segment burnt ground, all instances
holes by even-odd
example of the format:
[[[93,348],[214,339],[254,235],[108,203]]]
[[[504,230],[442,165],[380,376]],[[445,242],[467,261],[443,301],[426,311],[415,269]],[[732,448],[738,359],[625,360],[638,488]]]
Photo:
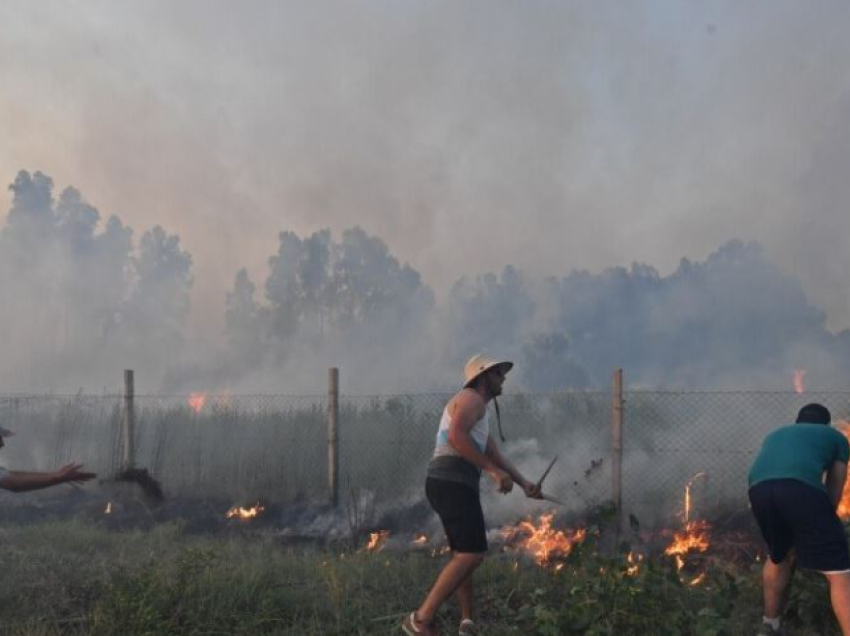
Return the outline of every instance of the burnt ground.
[[[135,484],[102,481],[95,487],[62,486],[37,493],[15,494],[0,492],[0,523],[22,525],[75,519],[114,531],[145,530],[164,523],[178,523],[184,532],[195,535],[271,536],[284,545],[310,544],[317,547],[345,545],[351,547],[365,545],[370,533],[380,530],[389,531],[389,539],[384,543],[387,550],[440,549],[444,541],[441,533],[432,534],[427,544],[419,546],[413,543],[418,531],[434,519],[426,502],[385,511],[367,525],[361,524],[342,507],[336,510],[327,503],[303,500],[281,504],[249,500],[238,502],[220,499],[199,499],[167,496],[161,500],[145,496],[145,492]],[[640,521],[630,516],[623,520],[619,535],[615,533],[613,509],[602,506],[584,512],[559,515],[553,522],[553,529],[589,527],[602,551],[633,550],[648,554],[660,554],[682,528],[681,520],[672,520],[667,526],[648,529],[641,526]],[[711,547],[703,558],[715,558],[735,562],[751,562],[763,553],[762,543],[749,510],[717,510],[706,516],[711,525]],[[226,517],[226,512],[236,505],[248,508],[259,504],[265,508],[256,518],[244,520]],[[494,548],[502,548],[497,531],[491,531],[490,538]]]

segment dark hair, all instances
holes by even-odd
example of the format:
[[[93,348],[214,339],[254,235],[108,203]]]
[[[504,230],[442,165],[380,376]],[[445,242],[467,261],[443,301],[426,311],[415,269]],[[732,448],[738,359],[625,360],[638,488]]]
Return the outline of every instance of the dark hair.
[[[828,409],[822,405],[817,403],[810,403],[801,408],[797,416],[796,423],[802,423],[829,424],[831,420],[831,415]]]

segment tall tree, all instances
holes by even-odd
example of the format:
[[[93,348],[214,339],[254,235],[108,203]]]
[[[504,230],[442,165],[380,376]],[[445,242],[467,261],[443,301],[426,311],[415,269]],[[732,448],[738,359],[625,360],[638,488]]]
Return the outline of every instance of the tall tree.
[[[505,355],[515,356],[520,354],[518,345],[524,338],[525,333],[532,329],[536,307],[529,285],[523,273],[512,266],[507,264],[499,277],[491,273],[480,275],[473,279],[461,278],[451,289],[446,310],[446,316],[450,347],[457,362],[478,351],[490,351]]]
[[[132,326],[134,335],[140,339],[155,338],[172,343],[181,339],[184,322],[190,308],[190,293],[193,282],[191,255],[180,248],[180,238],[175,235],[168,235],[162,227],[156,226],[143,235],[139,244],[139,252],[134,261],[134,267],[136,280],[134,290],[129,302],[127,321]]]

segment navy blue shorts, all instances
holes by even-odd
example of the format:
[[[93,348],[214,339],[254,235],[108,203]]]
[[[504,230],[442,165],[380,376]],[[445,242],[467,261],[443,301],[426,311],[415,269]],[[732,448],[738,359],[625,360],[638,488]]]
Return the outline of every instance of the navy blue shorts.
[[[850,570],[850,556],[847,539],[841,522],[826,492],[795,479],[776,479],[758,483],[748,490],[751,507],[762,534],[768,546],[770,559],[775,563],[781,563],[792,548],[796,548],[797,564],[802,568],[825,572],[838,572]]]
[[[461,553],[482,553],[488,550],[486,535],[486,529],[478,492],[469,486],[445,480],[428,477],[426,481],[426,496],[431,506],[441,519],[451,550]]]

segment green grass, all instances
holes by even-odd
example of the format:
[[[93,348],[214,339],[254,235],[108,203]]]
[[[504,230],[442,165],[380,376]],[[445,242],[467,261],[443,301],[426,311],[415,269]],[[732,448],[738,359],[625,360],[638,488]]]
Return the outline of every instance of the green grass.
[[[328,549],[286,547],[271,535],[198,537],[184,533],[178,525],[163,525],[146,532],[113,532],[78,521],[0,527],[0,634],[20,636],[92,635],[260,635],[269,634],[315,636],[400,634],[400,618],[419,603],[444,561],[421,551],[364,553],[345,546]],[[624,558],[599,556],[590,542],[574,553],[558,573],[506,555],[490,557],[475,575],[480,615],[489,635],[632,634],[667,636],[704,636],[752,634],[760,616],[760,585],[758,567],[708,561],[708,580],[696,588],[682,583],[672,564],[663,559],[649,559],[636,576],[629,576]],[[797,634],[808,636],[837,634],[824,584],[817,576],[797,576],[788,619]],[[440,615],[445,634],[454,634],[458,618],[451,602]]]

